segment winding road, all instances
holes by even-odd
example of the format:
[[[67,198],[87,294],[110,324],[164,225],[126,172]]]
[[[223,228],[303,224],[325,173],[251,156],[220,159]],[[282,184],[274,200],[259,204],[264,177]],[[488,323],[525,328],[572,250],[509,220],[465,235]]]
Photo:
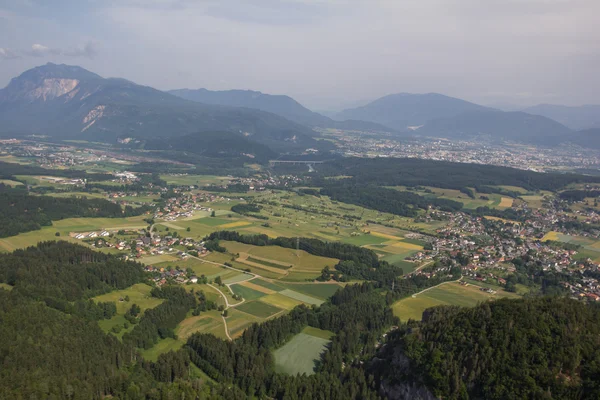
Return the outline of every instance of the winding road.
[[[212,264],[246,274],[251,276],[250,278],[240,281],[233,283],[234,284],[251,281],[252,280],[261,277],[260,275],[242,270],[223,264],[206,260],[189,254],[189,257],[196,259],[203,263],[208,263]],[[246,301],[243,297],[240,302],[234,304],[230,304],[226,294],[213,284],[208,283],[207,285],[211,287],[217,291],[223,298],[225,302],[225,310],[236,307],[242,304]],[[221,315],[224,325],[226,335],[229,340],[233,340],[230,336],[225,316]],[[231,284],[224,284],[232,295],[235,294],[231,288]]]

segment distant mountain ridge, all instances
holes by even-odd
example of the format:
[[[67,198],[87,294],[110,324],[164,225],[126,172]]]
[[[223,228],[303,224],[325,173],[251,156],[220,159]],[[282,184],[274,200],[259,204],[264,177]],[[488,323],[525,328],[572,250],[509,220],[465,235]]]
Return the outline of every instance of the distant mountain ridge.
[[[196,90],[188,89],[169,90],[169,93],[185,99],[208,104],[252,108],[273,113],[284,117],[290,120],[304,125],[313,126],[318,126],[326,123],[330,119],[306,108],[292,98],[286,95],[274,95],[264,94],[260,91],[242,90],[210,91],[212,90],[201,88]]]
[[[452,117],[467,112],[489,110],[489,108],[455,98],[436,93],[421,94],[399,93],[385,96],[360,107],[343,110],[337,115],[337,119],[351,119],[375,122],[400,131],[405,131],[411,127],[421,126],[434,119]]]
[[[567,106],[550,104],[541,104],[524,109],[523,111],[530,114],[539,115],[552,119],[574,130],[581,130],[595,128],[600,128],[600,105]]]
[[[391,131],[390,128],[371,121],[358,121],[350,119],[343,121],[335,121],[330,118],[310,110],[294,99],[286,95],[273,95],[251,90],[235,90],[215,91],[202,88],[198,89],[180,89],[167,91],[169,93],[185,99],[207,104],[251,108],[273,113],[300,124],[310,127],[336,128],[340,129],[359,130]]]
[[[592,136],[576,134],[568,127],[553,119],[542,115],[518,111],[506,112],[436,93],[420,94],[399,93],[385,96],[360,107],[345,110],[338,114],[339,118],[355,118],[380,123],[404,132],[411,131],[414,135],[423,136],[442,137],[452,139],[470,139],[483,137],[499,141],[505,140],[540,145],[554,145],[567,142],[581,144],[583,138]]]
[[[418,135],[441,137],[456,139],[466,139],[483,136],[495,140],[503,140],[542,145],[556,145],[570,140],[572,131],[560,123],[545,117],[519,112],[506,112],[495,110],[469,112],[446,118],[441,118],[430,121],[414,132]]]
[[[275,114],[253,109],[203,104],[186,100],[158,90],[122,79],[111,78],[107,79],[80,67],[48,63],[25,72],[12,80],[5,88],[0,90],[0,132],[15,132],[44,134],[59,138],[92,139],[96,141],[115,142],[117,138],[132,137],[140,139],[165,138],[207,131],[228,131],[243,135],[250,140],[267,145],[278,152],[299,151],[309,148],[331,148],[330,144],[317,141],[312,137],[318,134],[309,128]]]

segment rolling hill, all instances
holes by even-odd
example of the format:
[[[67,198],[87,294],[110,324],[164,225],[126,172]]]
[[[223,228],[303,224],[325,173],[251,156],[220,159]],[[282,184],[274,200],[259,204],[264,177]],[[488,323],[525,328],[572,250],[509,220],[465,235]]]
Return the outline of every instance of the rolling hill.
[[[185,99],[206,104],[250,108],[272,113],[308,127],[333,128],[351,130],[386,131],[391,131],[391,129],[375,122],[354,120],[336,121],[308,109],[289,96],[265,94],[259,91],[241,90],[212,91],[202,88],[200,89],[180,89],[167,92]]]
[[[241,134],[249,140],[267,145],[278,152],[300,151],[309,147],[320,148],[330,148],[329,144],[313,139],[317,134],[309,128],[274,114],[254,109],[203,104],[186,100],[176,96],[122,79],[105,78],[79,67],[48,63],[25,72],[11,81],[6,88],[0,90],[0,131],[5,133],[42,134],[61,139],[77,139],[110,142],[129,137],[139,139],[166,138],[207,131],[226,131]]]
[[[421,126],[434,119],[452,117],[466,112],[488,110],[488,108],[462,100],[435,93],[419,94],[399,93],[383,97],[361,107],[343,110],[335,117],[340,120],[351,119],[375,122],[396,130],[405,131],[410,127]]]

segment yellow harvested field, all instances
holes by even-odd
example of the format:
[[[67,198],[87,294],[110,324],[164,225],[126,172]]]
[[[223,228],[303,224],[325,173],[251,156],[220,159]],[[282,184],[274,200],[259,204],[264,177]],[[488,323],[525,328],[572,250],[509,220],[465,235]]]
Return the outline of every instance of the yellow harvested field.
[[[260,301],[277,307],[289,310],[299,305],[303,303],[302,302],[280,294],[279,293],[275,293],[261,298]]]
[[[253,283],[250,281],[246,281],[241,283],[240,284],[240,285],[257,291],[267,294],[273,294],[278,293],[275,291],[267,288]]]
[[[378,232],[383,234],[392,235],[398,235],[393,237],[395,238],[399,238],[397,237],[401,236],[401,232],[399,229],[391,227],[387,227],[382,225],[369,225],[367,231],[374,232]]]
[[[513,199],[511,198],[506,197],[502,197],[500,203],[499,202],[499,207],[503,207],[508,208],[512,207],[513,201]]]
[[[387,234],[374,231],[371,231],[371,235],[374,236],[378,237],[383,238],[394,240],[398,240],[400,239],[399,237]]]
[[[264,234],[268,236],[270,238],[275,238],[278,236],[270,230],[268,229],[256,226],[251,226],[253,227],[243,228],[244,230],[245,231],[253,233]]]
[[[384,244],[396,247],[400,247],[404,249],[413,250],[422,250],[423,248],[422,246],[415,244],[405,242],[401,241],[397,241],[395,242],[385,242]]]
[[[541,240],[542,242],[548,240],[557,241],[559,240],[558,233],[558,232],[553,231],[549,231]]]
[[[241,263],[261,269],[265,270],[278,274],[283,275],[287,274],[287,271],[283,269],[274,267],[267,266],[263,264],[261,264],[247,260],[249,254],[245,253],[239,253],[240,257],[236,259],[236,261]]]
[[[143,263],[147,265],[151,265],[163,262],[173,262],[179,260],[176,257],[164,254],[165,255],[156,255],[152,256],[144,257],[138,260],[138,261]]]
[[[198,316],[187,318],[180,323],[177,328],[177,334],[178,338],[184,341],[193,334],[197,332],[212,333],[218,336],[221,331],[224,333],[224,326],[221,318],[212,316],[205,312],[205,314]]]
[[[184,230],[185,228],[180,226],[173,223],[167,222],[161,222],[158,224],[163,225],[172,229]]]
[[[225,228],[223,229],[231,228],[247,226],[252,224],[251,222],[247,221],[235,221],[237,222],[233,222],[221,225],[218,225],[219,228]]]

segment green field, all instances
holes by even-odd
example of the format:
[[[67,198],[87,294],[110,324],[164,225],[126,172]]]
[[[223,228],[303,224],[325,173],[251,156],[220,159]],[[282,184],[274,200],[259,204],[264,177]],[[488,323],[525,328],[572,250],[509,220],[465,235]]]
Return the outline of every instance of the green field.
[[[285,286],[289,289],[302,293],[315,298],[322,299],[326,299],[330,297],[339,289],[343,286],[337,284],[321,283],[308,283],[306,284],[286,284]]]
[[[330,341],[327,336],[332,337],[325,331],[321,331],[315,328],[307,328],[295,336],[282,347],[274,351],[275,365],[275,370],[280,373],[284,373],[292,375],[301,374],[305,374],[309,375],[313,374],[321,355],[326,349]]]
[[[236,285],[231,285],[231,288],[235,294],[242,296],[246,301],[255,300],[265,296],[265,293],[260,292],[256,290],[243,286],[239,284],[234,284]]]
[[[261,318],[268,318],[282,311],[283,310],[272,305],[258,301],[252,301],[250,302],[246,302],[236,307],[236,309],[245,313]]]
[[[425,291],[419,294],[398,301],[392,307],[394,314],[399,317],[402,321],[407,321],[408,319],[421,320],[423,311],[428,308],[440,305],[453,305],[465,307],[471,307],[476,305],[481,302],[498,299],[504,297],[518,298],[518,295],[500,290],[495,294],[489,294],[483,291],[479,290],[479,286],[470,284],[463,286],[456,282],[449,282]]]
[[[5,283],[0,283],[0,289],[2,289],[9,290],[9,291],[13,289],[13,286],[10,285]]]
[[[252,283],[266,288],[271,290],[278,291],[282,290],[285,288],[281,286],[271,282],[259,278],[257,279],[252,280]]]

